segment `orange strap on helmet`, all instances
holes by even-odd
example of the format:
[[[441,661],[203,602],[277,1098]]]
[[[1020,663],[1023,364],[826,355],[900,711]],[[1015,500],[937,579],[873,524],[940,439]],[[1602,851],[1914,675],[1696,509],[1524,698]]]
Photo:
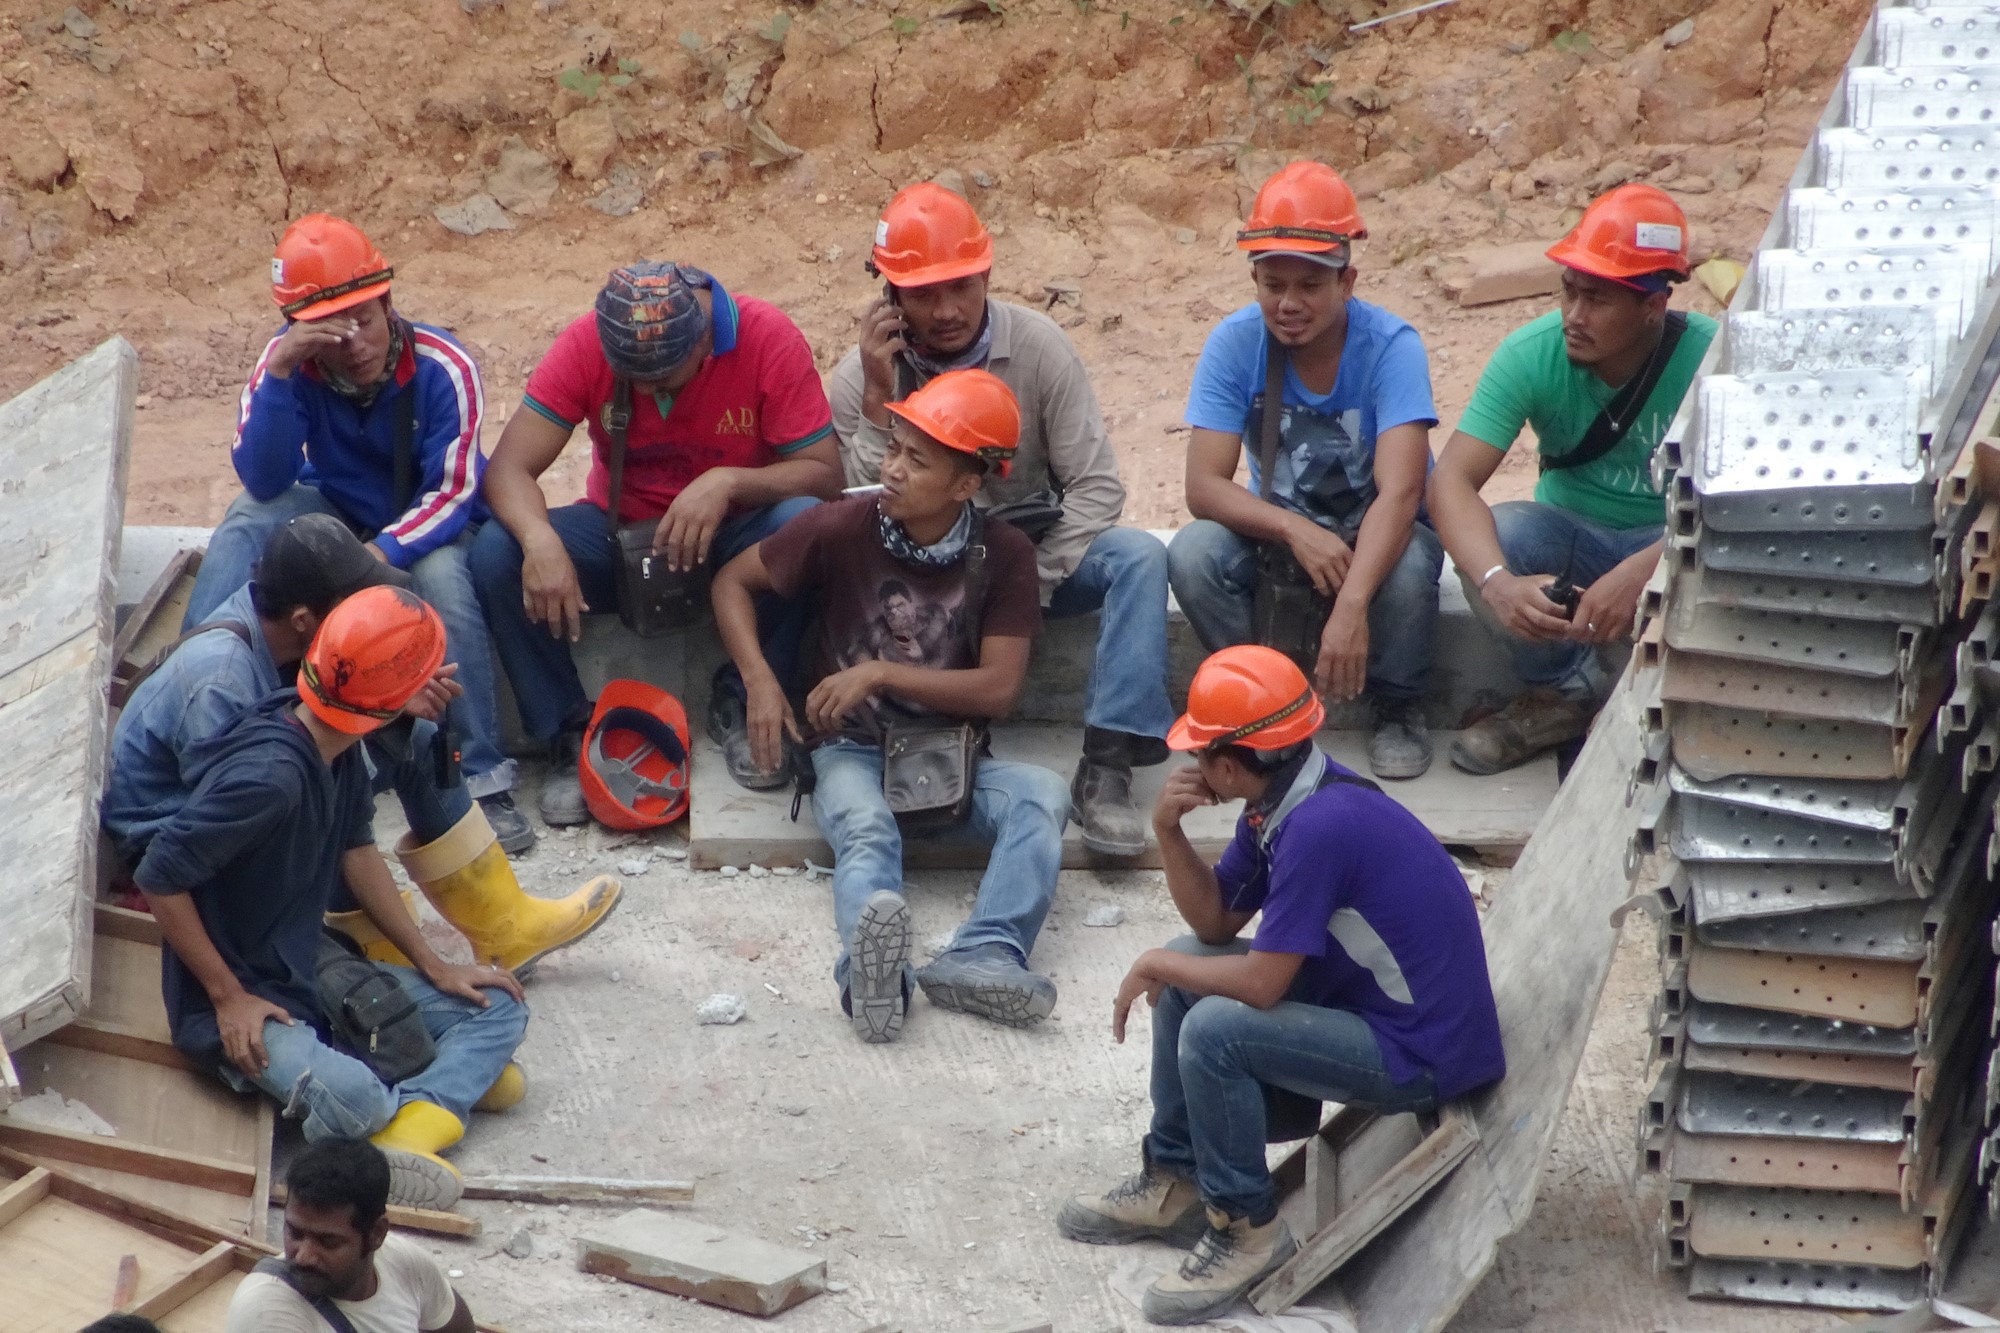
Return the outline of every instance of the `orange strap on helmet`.
[[[990,271],[993,260],[992,238],[967,200],[942,186],[929,182],[908,186],[892,198],[877,223],[871,257],[872,271],[898,287],[925,286]]]
[[[1241,744],[1256,750],[1279,750],[1311,737],[1325,721],[1325,709],[1298,666],[1277,650],[1257,645],[1241,645],[1221,650],[1203,661],[1191,684],[1187,712],[1173,724],[1168,737],[1169,748],[1180,751],[1200,751]]]
[[[603,826],[630,832],[670,825],[686,811],[689,798],[689,726],[683,706],[673,695],[643,682],[623,679],[610,681],[599,695],[579,756],[579,780],[590,814]]]
[[[1581,272],[1619,282],[1659,274],[1672,274],[1684,280],[1690,273],[1687,218],[1668,193],[1650,184],[1632,183],[1618,187],[1592,202],[1569,234],[1545,252],[1552,261]]]
[[[1237,248],[1254,254],[1269,253],[1339,254],[1344,260],[1350,241],[1367,237],[1354,192],[1333,169],[1315,161],[1293,161],[1262,184],[1244,229],[1237,232]]]
[[[410,699],[435,675],[446,655],[446,632],[436,611],[413,593],[390,585],[363,589],[340,602],[323,620],[301,665],[297,683],[302,700],[322,723],[345,734],[366,735],[399,716]]]
[[[1010,388],[997,376],[980,368],[945,372],[926,383],[904,400],[885,404],[886,409],[908,421],[944,447],[979,457],[1003,479],[1008,475],[1019,438],[1021,418],[1018,402]]]
[[[280,240],[272,264],[273,299],[287,319],[320,319],[387,293],[394,271],[361,229],[346,220],[325,214],[309,214],[290,225]]]

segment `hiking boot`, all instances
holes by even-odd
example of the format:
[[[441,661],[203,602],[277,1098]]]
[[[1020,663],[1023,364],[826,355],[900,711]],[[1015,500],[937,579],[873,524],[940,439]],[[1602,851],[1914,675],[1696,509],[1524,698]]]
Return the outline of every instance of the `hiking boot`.
[[[1595,701],[1570,697],[1548,687],[1535,687],[1523,692],[1498,712],[1463,730],[1452,746],[1450,758],[1455,767],[1477,775],[1490,775],[1514,768],[1541,753],[1585,734],[1596,711]]]
[[[1057,1228],[1065,1238],[1089,1244],[1127,1244],[1146,1239],[1158,1239],[1182,1249],[1191,1248],[1207,1228],[1198,1189],[1191,1179],[1144,1161],[1141,1171],[1101,1194],[1077,1194],[1064,1204],[1057,1218]]]
[[[532,849],[537,839],[537,835],[532,825],[516,805],[509,790],[477,798],[503,851],[510,855],[517,855]]]
[[[1145,1318],[1159,1325],[1201,1324],[1229,1309],[1258,1282],[1282,1265],[1298,1248],[1285,1223],[1276,1217],[1262,1226],[1253,1226],[1247,1218],[1232,1218],[1211,1206],[1206,1211],[1206,1229],[1177,1270],[1161,1277],[1145,1292],[1141,1307]]]
[[[1082,756],[1071,783],[1072,817],[1081,829],[1084,844],[1093,851],[1109,856],[1132,857],[1142,854],[1146,845],[1146,821],[1132,798],[1132,770],[1136,759],[1152,757],[1135,753],[1135,743],[1161,745],[1152,739],[1100,728],[1086,727]]]
[[[1007,945],[992,943],[947,952],[916,972],[916,981],[933,1004],[948,1010],[970,1014],[1011,1027],[1024,1028],[1038,1024],[1052,1012],[1057,1000],[1057,988],[1051,979],[1028,969]]]
[[[896,1040],[904,1024],[909,1000],[904,981],[912,946],[911,921],[905,900],[894,890],[882,889],[872,893],[865,903],[849,944],[848,993],[844,1000],[855,1032],[865,1043],[880,1044]]]
[[[738,785],[751,790],[769,790],[784,786],[790,779],[789,765],[781,762],[775,769],[760,769],[753,756],[747,728],[747,714],[745,700],[718,684],[711,692],[707,723],[708,737],[721,748],[726,767],[731,777]]]
[[[580,784],[578,763],[584,732],[583,726],[564,727],[551,744],[551,765],[542,782],[538,803],[540,816],[549,826],[567,826],[588,822],[589,812]]]
[[[1373,725],[1368,754],[1370,770],[1376,778],[1402,780],[1420,777],[1432,763],[1433,750],[1420,699],[1394,699],[1370,697]]]

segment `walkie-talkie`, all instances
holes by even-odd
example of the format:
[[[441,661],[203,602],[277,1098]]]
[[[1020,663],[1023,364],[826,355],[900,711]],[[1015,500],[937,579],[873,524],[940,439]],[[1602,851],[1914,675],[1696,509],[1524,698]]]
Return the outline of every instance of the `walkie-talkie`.
[[[1573,573],[1576,539],[1573,532],[1569,552],[1564,571],[1555,582],[1544,589],[1544,596],[1551,602],[1563,608],[1564,619],[1573,619],[1580,603],[1581,590],[1573,581]]]
[[[442,790],[459,786],[461,780],[460,751],[453,733],[448,724],[440,722],[434,737],[432,751],[435,785]]]

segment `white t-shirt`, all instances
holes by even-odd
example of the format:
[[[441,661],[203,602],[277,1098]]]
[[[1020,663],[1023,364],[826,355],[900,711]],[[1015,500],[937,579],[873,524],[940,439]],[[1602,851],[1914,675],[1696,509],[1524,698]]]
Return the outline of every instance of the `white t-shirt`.
[[[374,1256],[378,1285],[375,1295],[361,1302],[334,1301],[359,1333],[420,1333],[445,1327],[456,1309],[456,1298],[445,1273],[435,1260],[415,1244],[391,1232]],[[305,1298],[276,1276],[254,1273],[246,1275],[230,1301],[225,1333],[327,1333],[328,1326]]]

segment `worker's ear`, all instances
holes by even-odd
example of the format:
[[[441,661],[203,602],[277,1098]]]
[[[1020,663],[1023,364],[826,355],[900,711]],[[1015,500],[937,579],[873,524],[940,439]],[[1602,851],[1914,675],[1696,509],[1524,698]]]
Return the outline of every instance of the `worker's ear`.
[[[389,1222],[386,1214],[375,1222],[363,1237],[363,1253],[372,1255],[377,1252],[383,1244],[389,1231]]]
[[[309,607],[302,605],[293,608],[288,615],[287,622],[290,628],[302,638],[309,641],[314,637],[321,622],[321,617]]]

